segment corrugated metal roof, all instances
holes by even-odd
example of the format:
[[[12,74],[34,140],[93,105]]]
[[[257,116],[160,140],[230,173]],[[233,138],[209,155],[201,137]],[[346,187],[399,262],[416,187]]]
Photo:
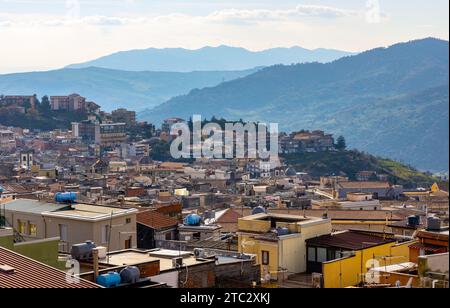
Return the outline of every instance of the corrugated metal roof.
[[[10,273],[0,271],[0,288],[100,288],[100,286],[85,280],[80,279],[78,283],[69,283],[66,279],[66,273],[13,252],[4,248],[0,247],[0,265],[5,265],[9,268],[13,269]]]
[[[52,212],[70,208],[70,206],[66,204],[61,204],[44,202],[35,200],[23,199],[17,199],[10,202],[4,204],[6,210],[29,213],[40,214],[44,212]]]
[[[360,250],[385,244],[395,242],[395,240],[389,239],[385,239],[382,237],[375,236],[356,231],[346,231],[344,232],[336,233],[334,234],[321,236],[316,238],[310,239],[306,241],[309,246],[327,247],[331,247],[344,249],[349,250]]]

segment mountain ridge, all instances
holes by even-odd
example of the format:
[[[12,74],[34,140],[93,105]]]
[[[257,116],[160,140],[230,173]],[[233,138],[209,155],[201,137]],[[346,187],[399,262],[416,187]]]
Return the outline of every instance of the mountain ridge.
[[[62,69],[43,72],[17,73],[0,75],[0,94],[8,95],[29,94],[27,95],[37,94],[40,98],[44,95],[67,95],[75,92],[101,105],[104,110],[111,111],[119,106],[131,109],[140,110],[158,105],[174,96],[185,93],[194,88],[201,88],[216,85],[227,80],[235,79],[256,72],[258,68],[242,71],[218,71],[182,73],[172,72],[155,72],[145,71],[139,72],[116,70],[93,67],[81,69]]]
[[[421,169],[437,171],[448,170],[448,41],[428,38],[393,45],[386,48],[378,48],[325,64],[317,63],[298,64],[289,66],[279,65],[268,67],[245,77],[200,90],[193,90],[188,94],[174,98],[148,112],[142,112],[139,117],[156,122],[169,116],[187,117],[200,112],[205,117],[217,116],[232,120],[241,118],[245,120],[278,122],[283,130],[312,129],[325,129],[333,133],[347,136],[350,146],[382,156],[389,153],[391,158],[398,159]],[[395,137],[396,143],[390,140],[391,135]]]
[[[221,45],[216,47],[208,46],[197,49],[173,48],[156,48],[138,49],[116,52],[96,59],[81,63],[66,66],[66,68],[85,68],[91,66],[114,69],[136,71],[157,71],[176,72],[239,70],[244,70],[256,67],[267,66],[278,64],[305,63],[306,62],[329,62],[342,57],[355,54],[355,53],[326,48],[308,49],[298,46],[273,48],[260,51],[253,51],[240,47],[233,47],[225,45]]]

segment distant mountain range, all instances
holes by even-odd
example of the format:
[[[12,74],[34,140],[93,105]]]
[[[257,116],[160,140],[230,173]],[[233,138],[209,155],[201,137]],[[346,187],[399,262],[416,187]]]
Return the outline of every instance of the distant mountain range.
[[[187,93],[192,89],[218,85],[222,82],[231,80],[248,75],[257,71],[257,69],[241,71],[218,71],[185,73],[165,72],[132,72],[91,67],[83,69],[65,69],[43,72],[20,73],[16,74],[0,75],[0,94],[9,95],[28,95],[37,94],[39,98],[45,95],[66,95],[76,92],[97,103],[105,110],[110,111],[119,107],[124,107],[139,111],[146,108],[151,108],[175,96]]]
[[[243,78],[223,83],[215,87],[193,90],[187,95],[176,97],[153,109],[140,114],[141,118],[155,122],[167,117],[177,116],[187,118],[194,114],[200,114],[205,117],[213,116],[233,119],[278,122],[283,130],[310,129],[321,129],[346,136],[349,146],[378,155],[385,156],[411,164],[419,168],[436,171],[447,171],[449,167],[449,42],[430,38],[395,45],[388,48],[380,48],[325,64],[315,63],[268,67]]]
[[[290,64],[295,63],[318,62],[325,63],[353,54],[348,52],[330,49],[319,49],[311,50],[300,47],[284,48],[276,48],[255,52],[240,48],[225,46],[207,47],[195,50],[176,48],[135,50],[119,52],[84,63],[71,65],[67,68],[84,68],[92,66],[111,69],[133,71],[153,71],[176,72],[207,71],[240,70],[247,70],[255,67],[268,66],[279,64]]]

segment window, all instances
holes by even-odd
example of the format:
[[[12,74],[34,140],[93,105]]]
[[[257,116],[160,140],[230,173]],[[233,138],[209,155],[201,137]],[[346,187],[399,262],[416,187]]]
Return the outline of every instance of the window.
[[[262,264],[265,265],[269,265],[270,261],[270,253],[267,251],[262,251]]]
[[[126,224],[130,224],[131,222],[131,218],[127,218],[126,220]]]
[[[29,222],[28,228],[30,237],[31,236],[36,237],[37,235],[37,228],[36,224],[30,223]]]
[[[64,242],[67,242],[68,240],[68,232],[67,225],[64,225],[60,224],[59,226],[59,230],[60,240]]]
[[[327,261],[327,249],[325,248],[317,248],[317,262],[322,263]]]
[[[108,225],[104,225],[102,228],[102,236],[101,240],[103,244],[105,244],[109,242],[110,226]]]
[[[26,232],[26,223],[20,220],[17,221],[18,227],[18,232],[21,234],[25,234]]]
[[[193,240],[200,240],[201,238],[201,233],[199,232],[197,233],[193,233]]]
[[[314,247],[308,247],[308,262],[316,262],[316,248]]]
[[[165,239],[168,240],[172,240],[172,232],[169,232],[165,234]]]

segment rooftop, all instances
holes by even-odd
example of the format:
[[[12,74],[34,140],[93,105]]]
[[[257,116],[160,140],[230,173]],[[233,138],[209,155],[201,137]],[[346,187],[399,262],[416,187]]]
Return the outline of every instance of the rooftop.
[[[149,210],[147,211],[143,211],[137,214],[137,221],[138,223],[154,229],[165,229],[173,227],[175,227],[178,225],[178,221],[174,218],[161,214],[153,210]]]
[[[129,250],[125,251],[118,252],[109,254],[109,265],[117,266],[128,265],[136,265],[141,263],[145,263],[153,261],[160,261],[160,270],[161,272],[175,269],[173,265],[173,259],[178,257],[183,258],[183,263],[188,266],[198,265],[209,261],[202,260],[198,260],[189,252],[170,250],[141,251],[136,250]]]
[[[70,210],[65,210],[54,212],[47,212],[41,213],[48,217],[62,218],[78,220],[89,221],[101,221],[107,219],[124,216],[139,212],[135,209],[125,209],[109,207],[101,206],[97,206],[82,204],[74,204]]]
[[[366,181],[368,182],[364,182],[360,181],[362,182],[339,182],[338,185],[340,188],[347,189],[386,189],[390,188],[390,186],[388,182],[372,182]]]
[[[381,237],[361,232],[355,231],[346,231],[342,232],[326,235],[311,239],[307,240],[307,244],[311,246],[326,247],[331,247],[338,248],[346,250],[360,250],[395,242],[395,240]]]
[[[0,287],[3,288],[100,288],[99,286],[90,282],[80,279],[78,283],[71,283],[67,281],[66,273],[28,258],[11,251],[4,248],[0,247],[0,267],[4,268],[3,272],[0,268]]]
[[[6,210],[11,211],[19,212],[36,214],[40,214],[44,212],[52,212],[71,208],[70,205],[44,202],[36,200],[24,199],[17,199],[12,201],[11,201],[4,204]]]

